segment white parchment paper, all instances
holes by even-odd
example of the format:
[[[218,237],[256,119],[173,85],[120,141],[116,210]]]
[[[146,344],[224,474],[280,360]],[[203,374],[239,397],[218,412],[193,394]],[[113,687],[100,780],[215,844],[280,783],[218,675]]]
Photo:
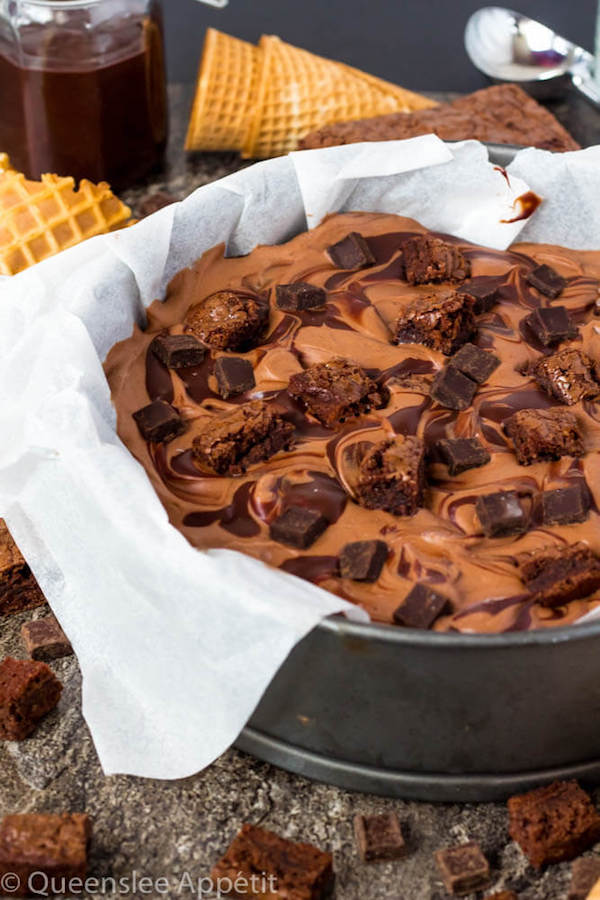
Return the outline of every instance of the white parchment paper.
[[[185,777],[209,764],[235,740],[289,650],[324,617],[337,611],[364,620],[362,611],[323,590],[232,551],[197,552],[171,527],[144,471],[119,441],[102,362],[113,343],[130,335],[134,321],[143,322],[145,307],[162,293],[171,276],[218,242],[226,241],[229,254],[247,253],[258,243],[280,243],[333,211],[361,209],[412,215],[426,225],[502,249],[516,239],[525,222],[500,224],[514,215],[515,198],[531,185],[546,200],[524,231],[528,238],[572,245],[573,228],[578,227],[577,247],[600,247],[600,186],[598,149],[554,157],[541,151],[524,151],[510,168],[510,184],[487,160],[486,149],[476,142],[446,145],[432,135],[411,140],[308,151],[257,165],[208,186],[125,231],[91,240],[13,278],[0,280],[0,509],[78,655],[83,675],[83,709],[105,771],[163,778]],[[585,210],[585,229],[581,230],[581,203]]]

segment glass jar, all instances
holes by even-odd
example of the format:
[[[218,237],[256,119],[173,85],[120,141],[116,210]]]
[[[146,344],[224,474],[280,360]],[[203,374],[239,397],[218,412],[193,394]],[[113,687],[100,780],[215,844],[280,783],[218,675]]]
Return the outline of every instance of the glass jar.
[[[15,168],[36,179],[45,172],[109,181],[115,189],[126,187],[160,164],[168,133],[162,19],[158,0],[0,0],[0,150],[8,153]]]

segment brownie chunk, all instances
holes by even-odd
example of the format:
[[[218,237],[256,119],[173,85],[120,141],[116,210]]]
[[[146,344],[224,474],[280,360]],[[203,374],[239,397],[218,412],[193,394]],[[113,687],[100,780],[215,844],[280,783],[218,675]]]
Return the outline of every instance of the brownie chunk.
[[[21,634],[26,651],[32,659],[45,662],[71,655],[73,651],[71,644],[54,616],[50,616],[33,621],[24,624],[21,629]]]
[[[220,395],[225,399],[234,396],[252,389],[256,385],[253,366],[248,360],[238,357],[228,357],[222,356],[215,361],[214,372],[217,382]]]
[[[365,540],[346,544],[342,549],[339,560],[339,565],[341,577],[364,582],[375,582],[378,578],[388,555],[389,548],[385,541],[379,540]]]
[[[155,443],[168,442],[184,432],[186,428],[185,423],[177,411],[168,402],[161,400],[156,400],[133,413],[133,417],[136,422],[140,434],[144,440]]]
[[[534,600],[542,606],[551,607],[562,605],[576,599],[588,597],[600,588],[600,556],[588,546],[574,546],[563,549],[551,548],[546,551],[541,551],[521,564],[521,576]]]
[[[527,282],[534,287],[541,293],[555,300],[563,291],[567,283],[565,279],[550,266],[543,264],[535,268],[526,275]]]
[[[236,350],[249,349],[259,343],[267,327],[269,319],[269,306],[265,301],[253,295],[237,291],[225,290],[214,293],[189,309],[184,321],[184,329],[215,350]]]
[[[80,813],[47,814],[27,813],[6,816],[0,824],[0,883],[4,875],[12,874],[18,879],[20,886],[16,891],[11,889],[11,896],[21,897],[30,896],[28,885],[35,893],[48,891],[46,879],[53,879],[57,884],[62,880],[85,879],[87,872],[87,849],[91,833],[91,825],[87,815]]]
[[[473,468],[480,467],[488,463],[491,458],[490,454],[477,438],[460,438],[456,439],[442,439],[437,443],[436,448],[443,461],[447,464],[449,475],[454,476]]]
[[[287,389],[291,397],[300,401],[308,412],[328,427],[335,427],[342,424],[348,419],[367,413],[373,408],[379,408],[387,402],[387,394],[361,367],[342,358],[335,358],[327,362],[315,364],[302,372],[292,375]]]
[[[546,348],[577,336],[577,329],[573,324],[565,307],[560,306],[540,307],[525,317],[523,321],[540,343]]]
[[[457,289],[457,292],[467,297],[471,305],[473,313],[477,316],[489,311],[498,301],[500,296],[498,287],[495,279],[481,276],[471,281],[466,282]]]
[[[501,491],[496,493],[480,496],[476,500],[475,509],[485,535],[490,538],[516,535],[525,532],[528,526],[528,517],[520,502],[516,491]]]
[[[543,525],[565,525],[584,521],[588,517],[590,505],[590,498],[586,485],[577,484],[569,487],[546,491],[541,494],[541,519]]]
[[[455,410],[464,410],[470,406],[477,391],[477,383],[462,373],[452,365],[447,365],[438,372],[433,381],[430,390],[430,396],[443,407]]]
[[[596,857],[581,857],[573,862],[571,870],[571,879],[568,896],[567,900],[585,900],[594,886],[600,879],[600,858]]]
[[[396,624],[406,627],[425,629],[429,629],[438,617],[448,610],[450,605],[448,598],[420,583],[414,586],[399,607],[395,610],[393,617]]]
[[[44,605],[46,601],[28,565],[20,552],[8,530],[3,519],[0,519],[0,614],[12,614]]]
[[[202,432],[193,441],[193,454],[202,467],[221,475],[235,475],[243,473],[249,466],[267,460],[281,450],[288,450],[292,445],[294,429],[292,423],[287,421],[264,401],[256,400],[239,406],[230,412],[212,419],[206,423]]]
[[[356,232],[352,232],[336,243],[327,248],[327,252],[333,264],[339,268],[348,270],[365,268],[374,264],[376,260],[363,236]]]
[[[62,691],[62,685],[54,675],[52,671],[45,663],[26,660],[18,660],[8,657],[0,665],[0,740],[23,740],[33,733],[41,719],[58,704]]]
[[[600,368],[597,362],[578,349],[567,347],[551,355],[539,359],[533,368],[533,376],[542,389],[561,403],[568,405],[572,405],[584,399],[593,399],[600,396]]]
[[[470,264],[463,254],[459,247],[428,234],[421,234],[408,239],[402,244],[405,278],[409,283],[418,284],[447,281],[464,281],[470,274]]]
[[[326,302],[326,293],[324,289],[310,284],[306,282],[297,282],[289,284],[276,285],[276,304],[278,308],[288,311],[296,311],[310,309],[320,308],[324,306]]]
[[[212,869],[211,876],[214,884],[220,879],[222,884],[227,878],[234,884],[240,876],[252,882],[244,887],[244,896],[257,897],[278,896],[295,900],[323,900],[332,894],[334,883],[332,855],[306,843],[297,843],[284,839],[270,831],[245,823],[223,857]]]
[[[448,356],[454,353],[475,334],[475,320],[469,304],[464,295],[460,295],[453,291],[443,291],[439,293],[420,297],[409,303],[400,315],[392,327],[394,343],[419,343],[436,350]]]
[[[150,349],[166,367],[173,369],[199,365],[205,357],[206,349],[193,335],[181,335],[159,334],[150,345]]]
[[[471,343],[466,343],[461,348],[452,358],[451,362],[453,366],[478,384],[482,384],[487,380],[500,364],[500,359],[492,353],[482,350]]]
[[[356,498],[359,504],[370,509],[383,509],[395,515],[414,515],[423,504],[425,483],[424,443],[417,437],[399,435],[393,438],[384,440],[372,446],[362,457],[359,463],[358,479],[356,486]]]
[[[590,798],[575,781],[552,783],[524,794],[511,797],[508,802],[510,836],[521,848],[533,866],[538,869],[545,865],[572,859],[600,839],[600,818]]]
[[[364,862],[373,862],[393,860],[398,859],[406,855],[407,849],[398,817],[393,813],[386,813],[378,815],[365,815],[359,814],[354,817],[354,831],[359,854]]]
[[[270,537],[277,542],[299,549],[308,549],[326,529],[329,523],[325,516],[314,510],[299,506],[291,506],[272,522],[269,529]]]
[[[581,457],[585,452],[581,430],[576,416],[573,412],[563,409],[553,408],[549,409],[521,409],[504,421],[504,430],[513,443],[518,462],[522,465],[528,465],[537,460],[550,459],[559,459],[563,456]]]
[[[437,851],[435,855],[437,865],[446,888],[451,894],[458,895],[469,894],[486,886],[490,878],[490,872],[489,865],[478,844],[473,841]]]

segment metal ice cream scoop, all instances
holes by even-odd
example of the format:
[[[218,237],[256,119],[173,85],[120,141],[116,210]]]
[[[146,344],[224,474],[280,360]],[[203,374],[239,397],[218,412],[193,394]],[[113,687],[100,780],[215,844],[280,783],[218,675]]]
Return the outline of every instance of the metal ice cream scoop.
[[[494,80],[516,82],[527,88],[529,92],[539,97],[554,95],[565,89],[571,84],[590,101],[600,107],[600,80],[594,80],[594,57],[584,49],[568,41],[543,24],[512,10],[499,7],[484,7],[470,17],[465,30],[465,47],[471,60],[477,68]]]

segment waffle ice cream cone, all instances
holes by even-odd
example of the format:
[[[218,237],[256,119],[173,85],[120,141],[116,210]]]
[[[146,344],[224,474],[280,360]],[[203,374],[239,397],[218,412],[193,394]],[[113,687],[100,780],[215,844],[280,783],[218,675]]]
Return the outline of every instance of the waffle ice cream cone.
[[[402,109],[396,111],[411,112],[420,109],[437,107],[439,103],[427,97],[364,72],[344,64],[340,64],[354,76],[365,80],[370,84],[393,95],[402,105]]]
[[[209,28],[206,35],[197,86],[185,146],[186,150],[241,150],[247,129],[255,95],[261,51],[254,45]]]
[[[72,177],[62,177],[51,174],[43,175],[41,182],[28,181],[22,173],[7,171],[0,174],[0,274],[9,275],[15,274],[40,261],[89,237],[114,230],[126,224],[132,212],[111,191],[106,183],[95,184],[83,179],[77,191]]]

